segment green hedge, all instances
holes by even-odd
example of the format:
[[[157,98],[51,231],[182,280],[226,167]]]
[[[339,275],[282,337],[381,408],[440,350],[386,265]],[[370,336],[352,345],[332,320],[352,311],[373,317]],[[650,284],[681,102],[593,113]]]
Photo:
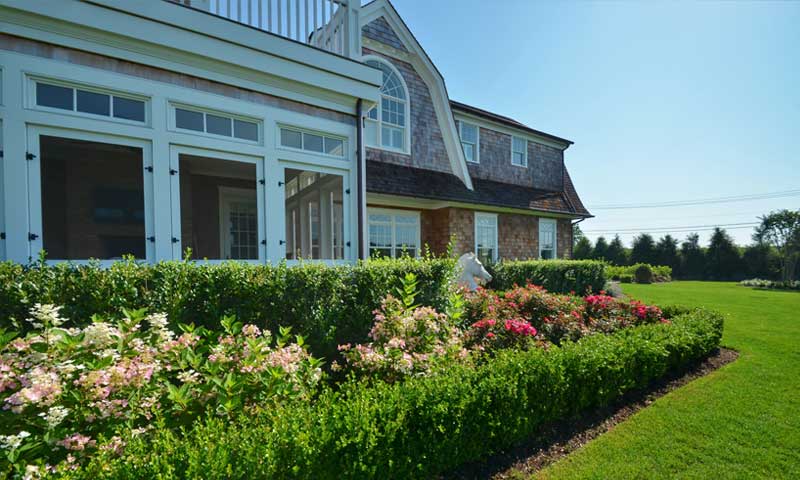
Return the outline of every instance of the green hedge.
[[[327,390],[315,401],[275,408],[231,424],[215,417],[201,422],[183,434],[159,429],[150,440],[133,439],[123,457],[96,458],[89,466],[73,474],[77,478],[204,478],[208,479],[287,478],[341,479],[346,478],[430,478],[470,461],[478,460],[536,434],[542,425],[608,403],[631,389],[642,388],[669,372],[679,371],[717,349],[722,333],[722,317],[711,312],[695,311],[674,317],[671,324],[648,325],[624,330],[612,335],[594,335],[564,346],[526,351],[506,350],[481,367],[456,366],[434,377],[417,377],[398,384],[346,382],[339,391]]]
[[[528,282],[544,287],[549,291],[556,293],[565,293],[574,292],[581,294],[591,291],[596,292],[603,289],[606,282],[605,270],[606,265],[602,262],[589,260],[529,260],[527,261],[519,261],[501,262],[487,267],[494,278],[488,287],[500,290],[506,290],[516,285],[524,286]]]
[[[364,341],[373,321],[373,312],[387,293],[394,291],[403,275],[411,271],[418,277],[421,290],[418,302],[443,310],[447,297],[448,285],[453,273],[454,261],[446,259],[403,260],[372,260],[349,266],[329,266],[317,263],[308,263],[290,267],[236,263],[210,264],[195,262],[165,262],[151,265],[129,261],[116,262],[106,269],[96,265],[81,265],[23,266],[9,262],[0,263],[0,326],[10,318],[25,319],[33,303],[50,303],[63,306],[62,314],[76,324],[87,324],[93,314],[107,316],[118,315],[122,308],[146,308],[152,312],[167,312],[172,323],[181,322],[216,328],[222,315],[235,315],[241,320],[277,331],[279,325],[293,327],[294,332],[306,336],[316,355],[331,357],[339,343]]]
[[[635,273],[638,268],[644,267],[648,267],[652,273],[654,282],[666,282],[671,281],[672,272],[672,268],[668,266],[657,266],[641,263],[637,263],[636,265],[624,266],[606,265],[606,276],[611,280],[619,281],[623,283],[632,283],[635,279]]]

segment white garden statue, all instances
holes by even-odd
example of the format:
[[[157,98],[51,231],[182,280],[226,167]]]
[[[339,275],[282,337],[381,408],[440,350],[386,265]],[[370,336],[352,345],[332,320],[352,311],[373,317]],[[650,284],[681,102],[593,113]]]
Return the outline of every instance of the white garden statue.
[[[475,254],[471,252],[463,255],[459,258],[457,265],[458,270],[457,283],[471,291],[477,290],[478,286],[491,281],[492,277]]]

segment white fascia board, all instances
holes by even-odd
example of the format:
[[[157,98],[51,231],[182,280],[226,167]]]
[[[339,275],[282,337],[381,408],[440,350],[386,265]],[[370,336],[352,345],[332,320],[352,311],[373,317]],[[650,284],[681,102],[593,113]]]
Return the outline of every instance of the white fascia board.
[[[534,134],[525,130],[515,128],[505,124],[487,119],[483,117],[461,111],[457,109],[453,109],[456,120],[462,120],[469,123],[475,124],[483,128],[518,137],[525,138],[530,141],[552,147],[563,151],[570,147],[568,143],[554,141],[553,139]]]
[[[411,64],[426,84],[431,95],[435,111],[451,166],[453,174],[460,178],[469,190],[474,190],[451,109],[444,80],[397,13],[386,0],[376,0],[361,8],[361,28],[380,17],[384,17],[405,46],[413,55],[406,56],[404,60]],[[391,52],[375,48],[380,52],[392,56]],[[373,42],[372,46],[377,47]]]
[[[405,208],[427,210],[435,210],[443,208],[458,208],[484,212],[497,213],[517,214],[531,216],[560,219],[577,219],[582,217],[567,212],[563,213],[540,210],[493,206],[490,205],[427,199],[386,194],[374,193],[367,192],[367,204],[370,206]]]
[[[174,26],[170,24],[77,0],[45,0],[34,2],[19,0],[4,0],[0,8],[2,32],[192,75],[351,114],[355,111],[355,98],[376,101],[379,95],[380,72],[350,60],[219,18],[163,1],[122,3],[115,0],[101,0],[105,2],[141,8],[150,14],[161,9],[182,21],[211,25],[220,30],[220,38]],[[246,45],[267,37],[275,42],[283,42],[301,53],[299,59],[288,59],[271,52]],[[340,64],[341,68],[335,72],[316,67],[311,63],[317,59]],[[228,37],[247,40],[232,42],[222,36],[227,29]],[[157,44],[142,39],[159,39]]]

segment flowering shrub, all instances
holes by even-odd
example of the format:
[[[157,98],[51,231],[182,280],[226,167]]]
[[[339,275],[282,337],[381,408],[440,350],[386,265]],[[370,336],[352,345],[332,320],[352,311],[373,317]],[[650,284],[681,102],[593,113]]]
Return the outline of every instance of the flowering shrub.
[[[389,295],[385,298],[380,309],[375,311],[375,322],[368,336],[373,342],[353,346],[346,344],[339,347],[348,366],[359,373],[377,377],[387,381],[393,381],[409,375],[423,375],[429,373],[434,367],[447,361],[464,359],[469,355],[462,342],[462,332],[451,320],[449,314],[439,313],[431,307],[421,307],[414,305],[417,285],[416,277],[409,273],[403,280],[403,285],[399,292],[402,298]]]
[[[628,326],[665,321],[659,307],[645,305],[639,301],[618,299],[601,293],[584,297],[551,294],[541,287],[533,285],[522,287],[516,286],[502,294],[481,289],[468,296],[466,304],[467,320],[472,321],[470,339],[482,345],[495,345],[501,347],[526,345],[525,338],[534,336],[540,341],[547,341],[558,344],[566,340],[575,340],[595,332],[609,333]]]
[[[36,304],[28,321],[33,328],[24,338],[0,330],[0,444],[6,459],[0,461],[0,472],[26,471],[30,477],[48,462],[50,471],[73,468],[95,448],[119,452],[125,446],[117,434],[123,427],[144,433],[156,419],[169,426],[185,424],[208,410],[225,417],[253,405],[273,404],[289,398],[310,396],[321,375],[320,362],[307,353],[300,336],[295,343],[288,343],[288,329],[282,329],[274,345],[271,333],[254,325],[243,325],[230,316],[221,320],[225,331],[218,335],[201,328],[183,325],[179,336],[167,328],[167,317],[162,314],[145,315],[143,311],[126,311],[124,319],[111,323],[95,318],[93,323],[81,329],[64,327],[57,306]]]

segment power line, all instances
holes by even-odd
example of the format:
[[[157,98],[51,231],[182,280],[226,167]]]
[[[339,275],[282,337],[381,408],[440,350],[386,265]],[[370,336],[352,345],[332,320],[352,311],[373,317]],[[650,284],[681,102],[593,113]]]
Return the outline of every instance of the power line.
[[[603,204],[590,207],[590,209],[595,210],[637,209],[644,208],[659,208],[683,206],[703,205],[738,202],[800,196],[800,189],[795,189],[768,193],[721,197],[719,197],[691,200],[661,202],[634,204]]]
[[[679,226],[668,227],[634,228],[607,229],[589,230],[585,230],[584,233],[627,233],[650,232],[657,233],[712,230],[716,228],[736,229],[751,228],[759,224],[759,222],[744,222],[740,223],[701,225]]]

